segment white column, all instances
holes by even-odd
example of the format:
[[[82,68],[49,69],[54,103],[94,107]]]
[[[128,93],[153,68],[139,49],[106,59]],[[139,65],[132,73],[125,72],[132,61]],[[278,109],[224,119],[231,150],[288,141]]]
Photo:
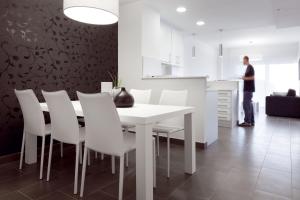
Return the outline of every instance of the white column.
[[[152,130],[153,124],[150,124],[142,125],[141,124],[136,126],[136,182],[136,199],[139,200],[153,200],[153,161]]]
[[[25,163],[28,164],[33,164],[37,162],[37,136],[30,134],[26,134],[25,145]]]
[[[193,115],[191,112],[190,114],[186,114],[184,117],[184,124],[185,140],[184,144],[185,156],[185,173],[190,174],[192,174],[196,172],[196,160],[195,133],[195,126],[193,122]]]

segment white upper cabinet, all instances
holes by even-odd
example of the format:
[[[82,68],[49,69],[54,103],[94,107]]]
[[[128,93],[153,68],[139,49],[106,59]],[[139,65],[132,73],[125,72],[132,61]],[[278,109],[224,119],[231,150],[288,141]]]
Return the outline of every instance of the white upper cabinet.
[[[161,22],[160,31],[161,29],[160,40],[160,45],[161,43],[160,50],[160,57],[162,62],[170,64],[171,63],[171,59],[172,43],[172,31],[171,27]]]
[[[176,66],[182,66],[184,65],[183,60],[184,62],[183,56],[184,58],[184,41],[182,32],[181,32],[177,30],[173,29],[172,32],[172,46],[171,59],[171,63]]]
[[[184,48],[184,43],[183,36],[182,32],[181,32],[162,22],[161,23],[160,27],[161,31],[160,42],[161,43],[160,50],[160,57],[162,62],[165,63],[176,66],[183,66]]]

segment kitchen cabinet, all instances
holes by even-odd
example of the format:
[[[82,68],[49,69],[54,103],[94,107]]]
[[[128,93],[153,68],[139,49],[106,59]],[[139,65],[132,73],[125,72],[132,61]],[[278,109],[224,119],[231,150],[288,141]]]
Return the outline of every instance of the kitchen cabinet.
[[[172,65],[179,66],[183,66],[184,47],[184,41],[182,32],[181,32],[177,30],[173,29],[172,32],[172,46],[171,57],[171,61]]]
[[[218,93],[218,116],[219,126],[222,127],[226,127],[230,128],[234,127],[237,123],[238,118],[237,114],[238,112],[237,107],[238,109],[238,95],[237,90],[219,90]]]
[[[183,33],[180,31],[162,22],[161,23],[161,31],[160,42],[161,40],[160,55],[161,61],[166,64],[168,64],[179,67],[183,66],[184,62],[184,44]]]
[[[161,28],[160,41],[161,45],[160,48],[160,58],[163,63],[171,64],[171,60],[172,42],[172,31],[171,27],[163,23],[161,23],[161,25],[160,30]]]

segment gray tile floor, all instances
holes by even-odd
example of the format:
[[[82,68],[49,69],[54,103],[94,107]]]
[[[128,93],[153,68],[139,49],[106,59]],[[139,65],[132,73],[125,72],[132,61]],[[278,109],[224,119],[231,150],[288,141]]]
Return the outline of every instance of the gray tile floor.
[[[269,118],[262,114],[258,117],[256,127],[247,129],[239,128],[229,129],[223,128],[219,130],[219,141],[212,145],[206,150],[197,150],[197,172],[192,176],[184,175],[183,170],[183,146],[172,144],[171,159],[171,177],[169,181],[166,177],[166,154],[165,143],[161,145],[162,149],[157,165],[158,170],[157,174],[158,188],[154,191],[155,199],[160,200],[244,200],[300,200],[300,119]],[[0,166],[0,199],[15,200],[41,199],[46,200],[65,200],[78,199],[79,197],[73,194],[74,150],[70,148],[65,150],[65,157],[61,159],[57,153],[54,158],[52,174],[50,182],[38,180],[39,165],[27,166],[21,171],[17,170],[18,162],[9,163]],[[116,200],[118,187],[118,175],[110,174],[110,160],[107,156],[104,161],[92,159],[92,165],[87,172],[85,199],[94,200]],[[126,176],[124,186],[124,199],[135,200],[135,156],[133,152],[130,156],[130,167],[126,169]]]

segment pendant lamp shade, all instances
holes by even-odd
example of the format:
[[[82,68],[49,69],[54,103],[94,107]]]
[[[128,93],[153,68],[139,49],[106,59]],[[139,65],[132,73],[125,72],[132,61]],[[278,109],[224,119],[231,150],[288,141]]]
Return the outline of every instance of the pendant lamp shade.
[[[67,17],[80,22],[89,24],[100,25],[104,25],[113,24],[117,22],[118,22],[119,14],[119,0],[64,0],[63,9],[64,9],[64,13]]]

